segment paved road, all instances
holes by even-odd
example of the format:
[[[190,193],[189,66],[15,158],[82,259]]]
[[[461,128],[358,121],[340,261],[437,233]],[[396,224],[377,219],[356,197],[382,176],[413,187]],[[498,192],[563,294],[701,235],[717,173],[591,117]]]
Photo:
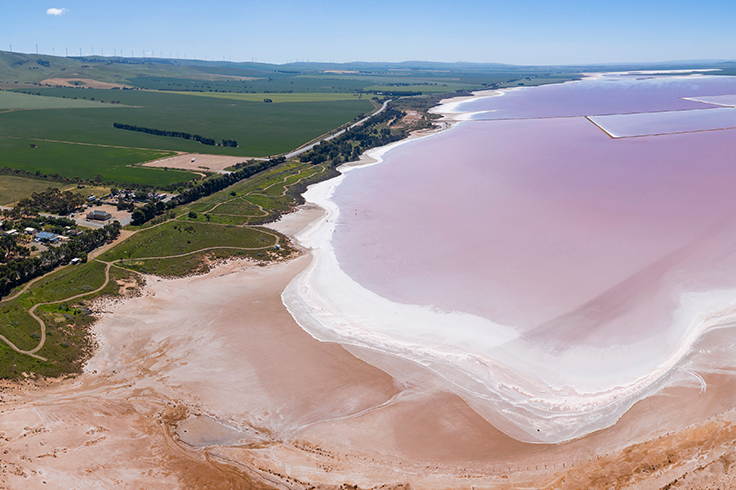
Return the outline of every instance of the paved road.
[[[324,141],[329,141],[341,135],[350,129],[352,129],[384,111],[391,100],[387,100],[378,111],[375,112],[342,130],[329,136],[324,138],[317,142],[284,155],[287,160],[310,150]]]

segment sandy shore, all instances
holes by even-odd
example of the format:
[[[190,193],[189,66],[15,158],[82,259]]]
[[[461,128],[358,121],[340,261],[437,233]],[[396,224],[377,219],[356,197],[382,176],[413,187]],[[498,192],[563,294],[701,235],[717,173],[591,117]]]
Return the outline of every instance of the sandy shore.
[[[667,390],[634,406],[613,428],[561,445],[521,444],[498,431],[458,398],[417,377],[414,383],[399,385],[387,374],[360,360],[337,344],[318,342],[298,327],[281,302],[281,292],[289,281],[309,264],[309,254],[291,261],[261,268],[239,260],[220,266],[206,275],[172,280],[150,278],[140,297],[100,304],[101,318],[94,329],[101,346],[80,377],[39,386],[28,383],[5,387],[0,405],[0,488],[76,488],[327,488],[337,488],[344,483],[387,488],[515,488],[522,485],[540,488],[659,488],[677,478],[681,481],[731,480],[730,461],[735,461],[736,413],[729,410],[736,401],[736,380],[729,374],[710,375],[705,393],[699,386]],[[273,226],[286,231],[297,230],[321,214],[321,210],[308,207]],[[716,345],[723,340],[715,336],[710,341]]]
[[[724,489],[736,483],[736,410],[736,379],[732,373],[701,369],[707,362],[688,367],[705,378],[705,392],[695,376],[691,387],[668,388],[638,403],[610,428],[564,444],[524,444],[503,434],[472,410],[462,399],[436,386],[415,367],[397,365],[397,369],[415,369],[418,375],[402,383],[362,360],[371,353],[348,351],[337,344],[317,341],[297,325],[282,303],[281,292],[312,260],[307,251],[300,258],[262,268],[245,261],[231,261],[201,276],[169,280],[149,277],[139,297],[99,303],[100,319],[94,328],[100,347],[80,377],[37,383],[6,383],[0,391],[0,489],[75,488],[177,489],[344,488],[346,483],[364,488],[480,489],[487,488],[658,488],[703,488],[705,483]],[[322,209],[309,205],[269,226],[292,236],[323,215]],[[729,338],[726,331],[713,331],[698,344],[703,358]]]

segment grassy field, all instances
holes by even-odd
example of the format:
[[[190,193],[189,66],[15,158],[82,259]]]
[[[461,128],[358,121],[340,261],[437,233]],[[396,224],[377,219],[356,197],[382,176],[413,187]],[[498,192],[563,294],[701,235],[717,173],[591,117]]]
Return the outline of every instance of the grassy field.
[[[185,215],[179,219],[188,221],[213,222],[224,224],[248,224],[261,223],[288,211],[296,204],[299,194],[307,185],[320,179],[325,175],[332,175],[324,166],[298,162],[286,162],[267,171],[240,182],[225,190],[199,200],[185,207],[184,210],[197,212],[196,219]]]
[[[76,184],[65,184],[57,182],[0,174],[0,206],[6,206],[15,202],[34,193],[43,191],[50,187],[58,188],[63,191],[70,190],[81,194],[86,197],[91,194],[100,195],[106,194],[110,189],[109,187],[95,186],[87,186],[82,189],[78,189]]]
[[[289,248],[280,235],[270,230],[209,223],[170,221],[160,225],[139,231],[136,235],[99,257],[100,260],[109,261],[120,260],[119,264],[124,267],[143,272],[167,276],[178,276],[206,269],[205,256],[225,257],[234,255],[245,256],[259,260],[267,260],[282,257],[291,253]],[[219,250],[202,250],[219,247]],[[279,249],[275,247],[278,243]]]
[[[105,104],[95,101],[80,99],[75,100],[72,98],[54,98],[15,92],[7,90],[0,90],[0,111],[12,109],[59,109],[82,108],[119,108],[119,105],[109,104]]]
[[[128,167],[133,164],[165,157],[174,154],[169,152],[123,148],[116,148],[12,138],[0,137],[0,165],[45,174],[56,174],[71,178],[94,179],[96,175],[101,174],[104,181],[156,185],[163,185],[192,179],[196,175],[186,172],[145,167]],[[36,113],[40,111],[24,111],[24,113]],[[37,148],[31,148],[30,144],[35,144]]]
[[[136,281],[136,274],[112,267],[110,283],[102,291],[73,301],[39,307],[35,312],[47,325],[46,342],[37,354],[50,360],[43,361],[14,351],[0,341],[0,378],[18,378],[24,373],[34,373],[44,376],[55,376],[80,372],[82,363],[90,354],[93,346],[87,330],[94,320],[87,307],[91,300],[102,295],[118,294],[118,280]],[[40,337],[40,326],[27,312],[34,304],[57,301],[68,297],[93,291],[104,283],[104,264],[93,261],[83,265],[66,267],[32,285],[28,291],[14,300],[0,303],[0,332],[22,349],[31,349],[38,345]]]
[[[20,111],[0,114],[0,135],[129,147],[258,157],[274,155],[291,150],[374,108],[366,96],[362,99],[351,96],[349,100],[302,102],[266,103],[156,92],[62,88],[44,88],[38,90],[44,95],[54,97],[74,97],[109,101],[114,99],[132,107],[120,107],[115,110],[68,109],[63,111]],[[194,141],[122,130],[113,128],[114,122],[150,128],[186,132],[220,140],[229,139],[238,141],[239,148],[208,146]]]
[[[322,102],[344,100],[359,100],[364,98],[368,99],[373,96],[368,94],[348,93],[323,93],[319,92],[305,93],[225,93],[197,92],[193,91],[191,92],[166,92],[182,95],[186,95],[208,97],[222,99],[257,102],[262,102],[266,99],[270,99],[273,103],[296,102]]]

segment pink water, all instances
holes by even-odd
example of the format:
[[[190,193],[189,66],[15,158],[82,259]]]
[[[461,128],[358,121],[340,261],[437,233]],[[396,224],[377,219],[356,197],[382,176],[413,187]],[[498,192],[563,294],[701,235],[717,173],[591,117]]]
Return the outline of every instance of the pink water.
[[[736,193],[732,191],[736,176],[736,131],[726,131],[614,141],[583,118],[552,120],[472,122],[435,137],[403,145],[384,156],[385,163],[348,174],[333,198],[342,212],[334,237],[336,255],[342,269],[361,285],[393,301],[434,306],[442,310],[473,313],[527,331],[574,311],[589,301],[603,297],[624,281],[636,281],[636,288],[658,288],[663,273],[676,268],[719,230],[736,225]],[[670,324],[666,316],[650,325],[609,323],[608,312],[601,309],[601,322],[590,319],[598,334],[616,342],[657,332]],[[599,336],[587,331],[582,342],[596,342]],[[560,335],[578,327],[570,323],[560,325]],[[695,278],[685,277],[679,283],[680,287]],[[717,272],[704,270],[702,276]]]
[[[295,319],[315,336],[411,360],[431,370],[502,430],[523,440],[557,442],[612,425],[633,403],[689,375],[683,364],[700,335],[709,329],[736,325],[736,130],[612,139],[583,116],[539,119],[470,120],[440,134],[400,145],[382,155],[382,163],[348,171],[342,179],[315,189],[313,199],[329,209],[328,217],[307,245],[316,249],[314,265],[283,296]],[[685,108],[694,104],[715,115],[714,106],[681,100],[678,96],[736,93],[736,77],[709,77],[632,80],[613,77],[523,90],[462,104],[465,111],[500,110],[526,117]]]
[[[711,106],[684,98],[688,97],[732,95],[736,93],[736,86],[733,77],[695,75],[687,77],[637,78],[614,76],[605,76],[562,84],[519,88],[508,91],[501,97],[476,100],[460,105],[459,110],[468,112],[491,111],[476,115],[474,119],[493,119],[578,116],[697,109]]]

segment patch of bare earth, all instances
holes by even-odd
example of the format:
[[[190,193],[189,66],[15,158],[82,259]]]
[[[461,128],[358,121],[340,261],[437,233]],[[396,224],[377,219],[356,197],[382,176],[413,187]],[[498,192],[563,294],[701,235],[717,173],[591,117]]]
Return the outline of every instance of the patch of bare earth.
[[[227,168],[239,163],[247,161],[246,157],[186,153],[163,159],[148,162],[141,164],[142,166],[166,168],[173,168],[192,171],[221,172]]]
[[[85,78],[52,78],[43,80],[39,83],[42,85],[46,85],[58,87],[79,87],[101,89],[111,89],[116,88],[120,89],[124,88],[131,88],[131,87],[124,85],[99,81]]]

